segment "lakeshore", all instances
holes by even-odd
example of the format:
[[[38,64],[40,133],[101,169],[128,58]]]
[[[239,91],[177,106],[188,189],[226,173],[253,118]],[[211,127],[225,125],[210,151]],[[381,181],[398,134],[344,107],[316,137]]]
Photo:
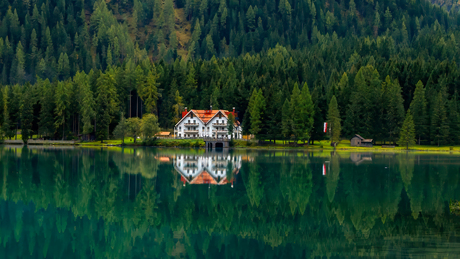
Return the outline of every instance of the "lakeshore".
[[[332,147],[331,142],[327,140],[317,141],[310,145],[303,145],[299,141],[299,146],[284,144],[284,141],[278,140],[275,143],[266,141],[260,144],[252,140],[234,140],[231,149],[247,150],[280,150],[315,151],[319,150],[328,151],[361,152],[425,152],[456,153],[460,153],[460,146],[443,146],[421,145],[415,145],[408,148],[397,146],[385,146],[375,145],[372,147],[352,147],[349,140],[342,140],[336,148]],[[76,146],[81,147],[111,147],[115,146],[136,147],[142,146],[159,147],[192,148],[205,148],[205,142],[201,139],[157,139],[149,141],[145,141],[137,140],[135,143],[133,138],[125,138],[124,145],[121,140],[89,141],[82,142],[74,141],[62,141],[58,140],[36,141],[28,145]],[[22,144],[21,139],[8,141],[0,141],[1,144],[18,145]]]

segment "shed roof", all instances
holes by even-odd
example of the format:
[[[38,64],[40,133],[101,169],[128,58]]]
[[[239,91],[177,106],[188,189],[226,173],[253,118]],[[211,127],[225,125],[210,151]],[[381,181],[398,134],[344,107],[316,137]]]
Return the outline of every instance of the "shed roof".
[[[363,142],[368,142],[370,143],[374,140],[372,139],[365,139],[361,136],[359,134],[355,134],[355,136],[353,138],[357,137],[358,138]]]

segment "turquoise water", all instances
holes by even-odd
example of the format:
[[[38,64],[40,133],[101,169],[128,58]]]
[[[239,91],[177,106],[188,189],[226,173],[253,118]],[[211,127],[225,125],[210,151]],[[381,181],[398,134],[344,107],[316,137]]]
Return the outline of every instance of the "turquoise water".
[[[139,148],[88,149],[80,148],[28,148],[0,146],[0,258],[297,258],[372,258],[376,257],[393,258],[457,258],[460,251],[460,217],[450,213],[449,201],[460,199],[460,157],[446,154],[432,155],[427,154],[319,153],[255,151],[206,152],[202,150]]]

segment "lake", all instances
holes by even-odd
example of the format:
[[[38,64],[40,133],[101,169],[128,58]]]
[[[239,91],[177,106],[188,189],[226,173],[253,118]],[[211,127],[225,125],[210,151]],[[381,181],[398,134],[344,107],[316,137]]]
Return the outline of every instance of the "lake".
[[[26,147],[0,146],[0,258],[288,258],[349,258],[364,257],[433,258],[458,257],[460,249],[460,217],[450,211],[449,202],[460,199],[460,156],[448,154],[372,153],[273,151],[232,151],[208,152],[199,149],[123,148]]]

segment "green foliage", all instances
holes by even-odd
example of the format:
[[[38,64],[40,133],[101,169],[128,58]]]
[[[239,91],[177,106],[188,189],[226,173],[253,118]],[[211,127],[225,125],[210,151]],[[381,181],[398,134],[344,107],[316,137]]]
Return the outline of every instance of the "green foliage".
[[[134,143],[136,143],[137,139],[137,137],[141,135],[142,131],[142,120],[136,117],[131,118],[127,119],[127,130],[129,135],[134,139]]]
[[[122,139],[122,144],[124,144],[124,140],[125,138],[128,134],[128,120],[125,118],[123,112],[120,117],[120,120],[118,124],[115,128],[113,132],[113,135],[117,138]]]
[[[428,130],[427,106],[425,95],[425,89],[423,84],[421,81],[417,81],[413,99],[410,105],[410,109],[413,116],[416,134],[419,144],[421,139],[426,137]]]
[[[327,119],[329,131],[331,142],[336,142],[337,144],[340,140],[341,128],[341,124],[340,113],[339,111],[336,97],[334,95],[331,100],[329,106],[327,117]]]
[[[145,114],[142,119],[141,128],[142,135],[144,139],[144,140],[149,139],[155,136],[160,130],[158,123],[158,118],[153,114]]]
[[[251,107],[250,114],[250,119],[251,125],[250,123],[251,130],[249,131],[257,137],[255,138],[259,138],[259,133],[261,132],[263,120],[263,117],[265,110],[266,105],[264,96],[261,89],[259,89],[259,91],[254,90],[253,95],[254,95],[253,100],[252,109]]]
[[[402,146],[406,146],[408,150],[409,146],[414,145],[416,141],[415,137],[416,137],[415,131],[415,127],[411,111],[409,110],[408,110],[404,121],[401,128],[398,144]]]
[[[444,100],[441,92],[439,92],[435,98],[432,106],[431,125],[430,134],[431,132],[431,139],[435,144],[440,145],[447,144],[449,135],[449,125],[447,119],[445,104],[445,100]]]

